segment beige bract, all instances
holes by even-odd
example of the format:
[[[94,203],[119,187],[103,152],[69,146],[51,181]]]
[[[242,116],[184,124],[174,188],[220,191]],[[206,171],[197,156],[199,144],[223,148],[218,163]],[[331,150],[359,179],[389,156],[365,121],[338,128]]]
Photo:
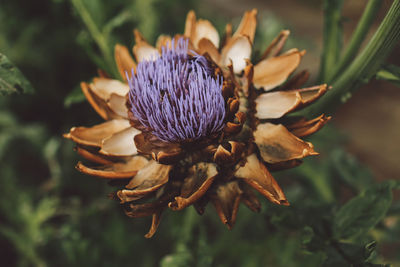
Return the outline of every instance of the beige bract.
[[[104,75],[94,78],[92,83],[82,82],[81,87],[88,101],[105,122],[91,127],[74,127],[64,136],[77,144],[77,152],[85,159],[85,163],[79,162],[76,168],[81,172],[108,180],[117,180],[124,185],[112,195],[119,200],[128,216],[135,217],[152,216],[152,225],[146,237],[151,237],[159,226],[161,213],[168,209],[176,211],[192,205],[202,215],[208,202],[213,204],[222,222],[230,228],[234,225],[240,203],[257,212],[260,208],[260,203],[256,196],[256,191],[277,205],[289,205],[288,199],[270,172],[298,166],[304,157],[317,154],[312,144],[301,139],[319,130],[331,118],[323,115],[310,120],[305,118],[287,119],[287,115],[308,105],[320,98],[327,90],[326,84],[300,89],[309,76],[306,71],[292,75],[306,52],[295,49],[281,52],[290,31],[283,30],[266,49],[261,58],[254,63],[250,62],[256,27],[256,9],[245,13],[236,31],[232,34],[232,27],[228,24],[223,39],[210,21],[198,19],[193,11],[188,12],[184,33],[174,37],[187,39],[189,49],[205,57],[215,75],[223,78],[222,93],[226,110],[223,130],[206,138],[175,143],[159,140],[150,130],[143,126],[131,111],[127,95],[130,89],[127,83],[126,73],[132,73],[139,62],[159,57],[163,47],[170,45],[171,37],[166,35],[159,36],[155,47],[148,43],[139,32],[135,30],[134,60],[125,46],[115,45],[115,60],[124,81],[115,80]]]

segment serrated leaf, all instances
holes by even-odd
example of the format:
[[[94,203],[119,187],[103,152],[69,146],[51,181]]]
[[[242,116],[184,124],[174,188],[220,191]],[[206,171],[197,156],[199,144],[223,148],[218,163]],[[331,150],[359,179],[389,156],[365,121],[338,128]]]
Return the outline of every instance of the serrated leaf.
[[[20,71],[4,54],[0,53],[0,95],[8,95],[14,93],[33,93],[34,90],[30,83],[24,76]]]
[[[333,230],[334,236],[338,239],[347,239],[354,238],[366,233],[376,225],[386,214],[392,202],[392,190],[395,184],[388,182],[377,185],[370,188],[356,197],[352,199],[339,209],[339,210],[335,215],[333,225]]]

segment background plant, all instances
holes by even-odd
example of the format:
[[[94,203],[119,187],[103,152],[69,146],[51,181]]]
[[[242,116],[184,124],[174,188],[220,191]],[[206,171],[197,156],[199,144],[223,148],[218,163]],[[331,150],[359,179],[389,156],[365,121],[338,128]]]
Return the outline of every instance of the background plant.
[[[393,191],[400,188],[398,179],[378,183],[365,166],[345,150],[346,136],[330,125],[311,139],[322,155],[314,159],[305,161],[300,168],[280,173],[278,178],[293,205],[283,208],[264,202],[261,214],[254,214],[243,208],[234,229],[228,232],[211,211],[200,217],[191,209],[184,213],[167,214],[156,236],[149,241],[142,237],[148,224],[146,219],[131,220],[125,217],[118,205],[105,197],[111,190],[108,186],[78,173],[72,166],[78,160],[70,143],[61,139],[61,134],[74,124],[88,125],[101,121],[83,100],[78,83],[92,77],[98,67],[118,77],[112,56],[114,44],[118,42],[131,46],[134,38],[128,34],[137,26],[152,43],[159,33],[174,33],[182,31],[186,12],[193,7],[200,10],[200,16],[215,21],[221,32],[225,20],[217,17],[218,13],[196,5],[194,1],[177,0],[173,1],[111,1],[99,0],[7,1],[1,0],[0,8],[0,147],[0,244],[3,254],[2,263],[6,266],[106,266],[122,265],[145,266],[380,266],[384,263],[399,263],[400,255],[383,256],[378,250],[386,244],[393,244],[400,235],[400,202],[393,200]],[[319,80],[333,84],[333,91],[325,97],[325,104],[307,111],[307,114],[338,108],[351,91],[375,77],[399,84],[399,67],[384,64],[386,57],[400,37],[399,1],[395,0],[381,27],[363,49],[362,45],[381,1],[370,0],[349,45],[343,49],[341,43],[342,1],[324,1],[325,18],[324,47]],[[257,38],[257,44],[265,44],[286,26],[277,16],[261,17]],[[298,40],[295,35],[288,47],[310,45],[308,40]]]

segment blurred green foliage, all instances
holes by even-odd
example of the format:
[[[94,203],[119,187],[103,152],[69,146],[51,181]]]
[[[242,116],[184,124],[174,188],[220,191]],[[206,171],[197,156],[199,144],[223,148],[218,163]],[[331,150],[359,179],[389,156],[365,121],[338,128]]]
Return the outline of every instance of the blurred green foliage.
[[[14,93],[21,93],[23,92],[28,93],[32,93],[33,89],[29,82],[15,66],[10,62],[6,56],[0,53],[0,94],[3,95]]]
[[[321,153],[320,157],[306,160],[299,168],[275,174],[292,205],[288,207],[280,207],[263,201],[263,209],[259,215],[241,207],[235,228],[229,232],[219,221],[211,206],[201,218],[191,207],[185,212],[167,212],[155,237],[149,241],[143,237],[150,219],[128,219],[117,203],[105,198],[112,188],[101,182],[78,173],[72,166],[79,160],[70,142],[63,140],[60,135],[73,125],[91,125],[101,121],[86,103],[81,103],[83,98],[78,86],[80,81],[91,79],[98,66],[113,75],[117,75],[112,57],[114,44],[118,42],[132,47],[133,42],[132,29],[137,26],[149,41],[154,42],[158,34],[182,32],[187,10],[197,7],[195,1],[176,0],[172,1],[153,0],[149,1],[61,0],[11,1],[0,0],[0,51],[19,67],[36,90],[34,95],[12,95],[0,98],[0,246],[3,266],[250,266],[385,266],[377,264],[383,262],[400,263],[400,256],[379,248],[395,245],[400,234],[400,203],[392,201],[392,191],[399,188],[399,183],[391,181],[378,184],[367,169],[345,150],[346,138],[330,125],[311,139]],[[262,17],[257,33],[256,55],[285,25],[275,16]],[[206,9],[200,9],[200,16],[215,21],[219,30],[223,29],[224,18],[213,19],[217,14]],[[27,85],[27,80],[18,72],[11,81]],[[308,45],[307,40],[295,41],[299,47]],[[5,77],[0,68],[0,79]]]

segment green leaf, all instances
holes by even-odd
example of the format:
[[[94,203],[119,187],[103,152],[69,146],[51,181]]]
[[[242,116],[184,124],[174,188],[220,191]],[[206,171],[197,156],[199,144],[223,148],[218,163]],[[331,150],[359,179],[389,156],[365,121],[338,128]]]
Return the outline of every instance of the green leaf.
[[[69,108],[71,105],[83,102],[85,99],[85,97],[80,87],[78,86],[77,86],[68,94],[64,100],[64,107]]]
[[[323,265],[327,267],[334,266],[348,266],[373,267],[384,266],[386,265],[375,264],[371,264],[369,261],[371,260],[371,256],[374,252],[376,248],[376,241],[372,241],[363,245],[359,244],[338,242],[332,242],[331,246],[327,247],[326,253],[327,257]]]
[[[331,160],[333,167],[338,174],[340,179],[341,179],[359,192],[370,185],[372,182],[372,176],[368,169],[360,164],[354,156],[346,152],[342,149],[334,149],[331,154]]]
[[[399,87],[400,87],[400,67],[398,66],[392,65],[388,65],[380,70],[377,74],[376,77],[376,79],[389,81]]]
[[[373,241],[369,242],[369,243],[365,245],[363,253],[364,254],[364,258],[367,260],[371,257],[376,248],[377,244],[377,242],[376,241]]]
[[[366,233],[380,221],[381,221],[387,212],[392,202],[392,190],[395,185],[394,183],[388,182],[373,186],[353,199],[352,199],[339,209],[334,218],[333,229],[334,236],[338,239],[347,239],[354,238]]]
[[[14,93],[33,93],[34,90],[30,83],[24,76],[16,66],[12,63],[9,60],[4,54],[0,53],[0,95],[8,95]]]

